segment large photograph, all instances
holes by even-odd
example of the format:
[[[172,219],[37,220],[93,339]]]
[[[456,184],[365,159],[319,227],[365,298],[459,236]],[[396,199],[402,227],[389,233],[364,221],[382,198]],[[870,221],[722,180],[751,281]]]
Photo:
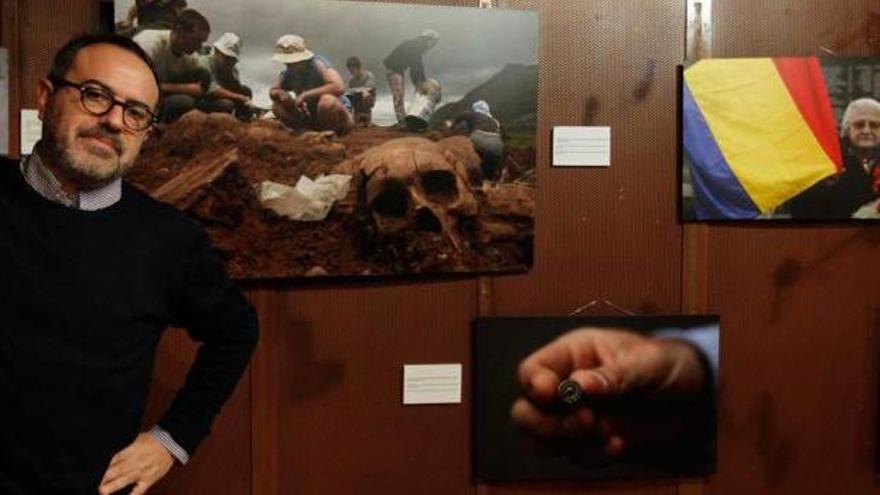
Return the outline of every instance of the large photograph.
[[[719,357],[719,319],[714,316],[677,316],[655,317],[574,317],[480,318],[475,322],[474,349],[474,461],[476,478],[482,481],[503,481],[549,479],[631,479],[664,477],[699,476],[714,472],[716,463],[716,406]]]
[[[537,119],[538,43],[537,14],[523,11],[340,1],[115,0],[116,31],[130,35],[153,59],[162,87],[158,124],[127,179],[160,200],[175,205],[201,223],[225,258],[230,276],[241,279],[497,272],[525,271],[532,265],[535,197],[535,138]]]
[[[703,59],[684,69],[682,93],[682,216],[685,221],[727,220],[880,220],[880,59],[828,57],[792,58]]]

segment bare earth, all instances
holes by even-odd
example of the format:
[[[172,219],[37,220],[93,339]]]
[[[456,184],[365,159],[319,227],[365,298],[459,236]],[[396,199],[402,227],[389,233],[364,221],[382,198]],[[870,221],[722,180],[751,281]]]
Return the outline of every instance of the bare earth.
[[[172,204],[199,220],[225,259],[230,276],[239,279],[280,278],[311,276],[346,276],[521,271],[531,267],[534,224],[534,182],[534,148],[512,150],[504,166],[503,182],[472,182],[467,195],[473,194],[477,205],[477,214],[450,217],[450,231],[415,223],[390,234],[377,227],[375,216],[365,200],[364,175],[355,172],[349,195],[332,209],[327,219],[318,223],[289,220],[259,205],[254,186],[266,180],[294,186],[302,174],[313,179],[322,174],[357,171],[357,157],[367,150],[394,138],[413,137],[411,133],[379,127],[359,128],[340,138],[331,133],[293,132],[272,119],[243,124],[228,115],[191,112],[176,123],[159,132],[146,143],[138,163],[126,178],[158,199]],[[440,136],[420,135],[436,141]]]

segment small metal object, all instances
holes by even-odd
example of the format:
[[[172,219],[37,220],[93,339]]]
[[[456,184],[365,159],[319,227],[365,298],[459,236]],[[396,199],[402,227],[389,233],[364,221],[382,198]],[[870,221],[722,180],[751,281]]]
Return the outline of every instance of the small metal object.
[[[573,405],[581,401],[584,397],[584,392],[579,383],[574,380],[569,378],[560,382],[557,388],[557,395],[560,401],[565,404]]]

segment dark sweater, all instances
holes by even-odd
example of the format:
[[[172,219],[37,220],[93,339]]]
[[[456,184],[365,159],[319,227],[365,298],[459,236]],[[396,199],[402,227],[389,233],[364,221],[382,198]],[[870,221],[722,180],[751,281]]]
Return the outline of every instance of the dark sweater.
[[[111,207],[93,212],[71,209],[44,199],[23,180],[17,163],[2,159],[0,165],[0,258],[6,260],[0,288],[0,493],[56,494],[94,494],[112,456],[133,441],[139,433],[158,340],[168,324],[186,328],[193,339],[202,343],[185,385],[159,423],[190,455],[208,431],[215,415],[240,378],[256,342],[258,332],[254,311],[226,278],[216,254],[195,221],[124,183],[121,200]]]
[[[384,60],[384,64],[387,69],[392,72],[402,74],[409,68],[411,81],[417,87],[427,80],[423,63],[422,57],[425,52],[431,48],[427,40],[419,37],[405,41],[396,46],[389,56]]]
[[[831,220],[849,219],[861,206],[878,198],[878,194],[873,187],[873,178],[856,157],[850,152],[846,141],[841,145],[845,151],[844,170],[840,173],[822,180],[789,201],[789,209],[793,218],[798,219]]]

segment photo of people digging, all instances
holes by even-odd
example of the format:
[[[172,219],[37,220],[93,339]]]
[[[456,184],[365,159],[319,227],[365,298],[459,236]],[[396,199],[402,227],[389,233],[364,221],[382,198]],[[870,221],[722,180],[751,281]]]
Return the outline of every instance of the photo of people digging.
[[[536,189],[535,137],[537,128],[538,26],[535,12],[360,2],[256,0],[252,2],[115,0],[117,29],[131,36],[152,58],[162,91],[157,125],[127,179],[153,196],[188,213],[204,227],[225,260],[229,275],[237,279],[510,272],[528,270],[532,264]]]

